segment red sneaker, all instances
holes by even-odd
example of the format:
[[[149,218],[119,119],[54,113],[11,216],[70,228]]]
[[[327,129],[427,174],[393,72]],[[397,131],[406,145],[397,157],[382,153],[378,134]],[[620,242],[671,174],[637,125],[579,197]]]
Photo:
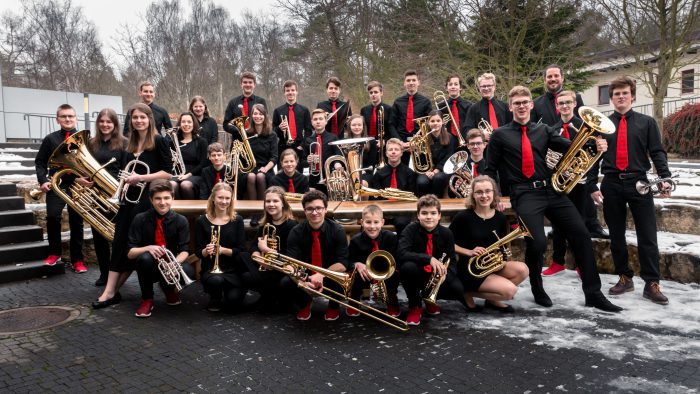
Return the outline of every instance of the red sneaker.
[[[311,315],[311,303],[308,304],[308,305],[302,308],[298,311],[296,316],[298,320],[304,321],[309,320],[309,319]]]
[[[439,315],[441,312],[440,307],[436,304],[434,304],[426,302],[426,310],[429,315]]]
[[[406,321],[408,325],[420,325],[420,323],[422,312],[422,308],[419,306],[415,307],[410,308],[407,316]]]
[[[80,261],[76,261],[78,262],[73,263],[73,268],[74,272],[79,273],[85,273],[89,270],[88,269],[84,262]]]
[[[136,317],[145,318],[146,318],[151,316],[151,312],[153,309],[153,300],[151,299],[142,299],[142,301],[140,305],[135,314]]]
[[[352,317],[356,317],[360,315],[360,311],[354,308],[346,308],[346,315]]]
[[[45,259],[44,264],[44,265],[49,266],[53,266],[57,264],[57,263],[61,261],[61,256],[57,255],[50,255]]]
[[[334,321],[338,319],[340,314],[340,312],[339,308],[332,308],[328,307],[326,310],[324,319],[327,321]]]
[[[556,275],[566,270],[565,266],[552,261],[549,267],[541,272],[542,277],[543,276],[551,276]]]
[[[398,317],[400,314],[400,310],[399,305],[393,305],[389,304],[391,305],[387,305],[387,314],[393,317]]]
[[[181,304],[181,300],[179,294],[174,287],[170,286],[166,286],[162,288],[162,289],[165,295],[167,305],[175,306]]]

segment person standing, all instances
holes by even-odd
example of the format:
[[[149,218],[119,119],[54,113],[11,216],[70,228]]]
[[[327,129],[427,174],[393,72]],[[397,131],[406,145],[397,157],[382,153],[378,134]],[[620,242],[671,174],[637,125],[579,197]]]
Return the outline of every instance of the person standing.
[[[302,142],[306,136],[312,133],[311,114],[308,108],[298,103],[297,104],[298,86],[296,82],[292,80],[288,80],[284,82],[283,89],[286,102],[273,111],[272,122],[273,131],[278,135],[278,154],[280,155],[286,149],[294,149],[298,156],[302,157],[298,164],[298,169],[301,173],[303,167],[304,161],[302,156],[303,152]]]
[[[153,114],[154,121],[154,125],[156,132],[160,132],[163,128],[166,130],[172,128],[172,123],[168,111],[164,108],[154,103],[154,101],[156,94],[154,85],[149,81],[143,81],[139,86],[138,94],[142,103],[148,106]],[[130,123],[131,111],[128,111],[126,115],[123,133],[128,139],[130,131],[128,127]]]
[[[326,91],[329,99],[318,103],[316,107],[325,110],[329,115],[325,130],[336,136],[339,140],[343,138],[343,128],[347,120],[352,114],[349,101],[343,101],[340,99],[342,84],[339,78],[332,76],[326,80]]]
[[[246,71],[241,74],[240,79],[240,83],[242,94],[231,99],[228,104],[225,111],[223,123],[224,130],[231,134],[233,138],[240,139],[240,130],[230,123],[234,119],[243,116],[251,117],[252,113],[252,107],[256,104],[261,104],[267,108],[265,99],[254,94],[256,83],[256,76],[251,72]],[[249,127],[251,121],[245,122],[245,128]]]
[[[418,131],[418,127],[415,122],[415,119],[427,116],[433,108],[431,102],[427,97],[417,92],[420,85],[420,79],[416,71],[409,69],[404,74],[404,80],[403,84],[406,94],[396,98],[393,104],[391,113],[393,128],[397,136],[402,142],[404,153],[402,157],[402,162],[408,165],[410,158],[410,147],[409,142]]]

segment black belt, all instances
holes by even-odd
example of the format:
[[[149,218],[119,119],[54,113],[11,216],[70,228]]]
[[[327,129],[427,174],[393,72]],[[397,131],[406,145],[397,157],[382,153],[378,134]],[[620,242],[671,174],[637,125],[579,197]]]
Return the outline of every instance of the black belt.
[[[548,180],[538,180],[531,182],[527,182],[515,184],[511,188],[516,190],[521,189],[530,190],[541,189],[545,188],[551,184]]]
[[[605,174],[606,177],[611,176],[609,177],[616,178],[621,180],[632,179],[636,179],[644,177],[647,174],[643,172],[617,172],[619,173],[615,173]]]

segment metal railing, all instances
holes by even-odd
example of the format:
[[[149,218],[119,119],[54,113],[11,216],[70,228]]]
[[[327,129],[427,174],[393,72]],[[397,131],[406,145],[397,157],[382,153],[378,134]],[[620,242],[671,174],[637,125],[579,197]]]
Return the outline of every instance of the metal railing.
[[[12,139],[25,139],[35,141],[40,141],[48,134],[60,128],[56,122],[56,114],[11,112],[5,112],[5,116],[10,115],[21,115],[24,122],[26,122],[26,137],[12,137]],[[84,128],[86,123],[85,114],[78,114],[77,119],[78,129]],[[96,123],[96,118],[99,112],[92,112],[89,117],[91,129],[94,130]],[[123,127],[123,123],[126,117],[126,114],[117,114],[120,122],[120,127]]]
[[[691,97],[673,100],[665,101],[663,107],[663,116],[665,117],[678,111],[680,108],[689,103],[694,104],[700,102],[700,96],[694,96],[696,97]],[[643,104],[645,105],[633,106],[632,109],[636,112],[641,113],[649,116],[653,116],[653,104]],[[607,110],[602,112],[605,116],[612,114],[615,110]]]

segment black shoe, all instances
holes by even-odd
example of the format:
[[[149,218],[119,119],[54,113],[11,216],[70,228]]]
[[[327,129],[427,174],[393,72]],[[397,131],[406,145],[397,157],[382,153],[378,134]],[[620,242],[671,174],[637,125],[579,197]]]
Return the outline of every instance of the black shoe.
[[[118,291],[112,298],[102,301],[97,300],[92,303],[92,308],[95,309],[100,309],[104,308],[120,303],[121,299],[121,295]]]
[[[537,304],[542,306],[545,307],[551,307],[553,304],[550,298],[543,289],[539,291],[533,291],[533,293],[534,299]]]
[[[609,239],[610,237],[607,231],[606,231],[601,227],[590,231],[590,234],[593,239],[594,238]]]
[[[505,307],[498,306],[494,304],[488,300],[486,300],[484,304],[484,308],[487,308],[492,309],[498,311],[502,313],[513,313],[516,311],[515,310],[512,306],[508,305],[504,306]],[[551,304],[551,299],[550,301],[550,306]]]
[[[100,287],[106,285],[108,279],[101,276],[95,281],[94,285],[97,287]]]
[[[600,292],[586,297],[585,305],[588,307],[594,307],[601,310],[608,312],[619,312],[624,309],[613,304]]]
[[[259,219],[256,215],[255,217],[251,218],[250,222],[250,226],[253,227],[255,227],[259,225]]]
[[[222,301],[221,299],[217,299],[211,298],[208,304],[207,309],[209,312],[220,312],[222,308]]]

